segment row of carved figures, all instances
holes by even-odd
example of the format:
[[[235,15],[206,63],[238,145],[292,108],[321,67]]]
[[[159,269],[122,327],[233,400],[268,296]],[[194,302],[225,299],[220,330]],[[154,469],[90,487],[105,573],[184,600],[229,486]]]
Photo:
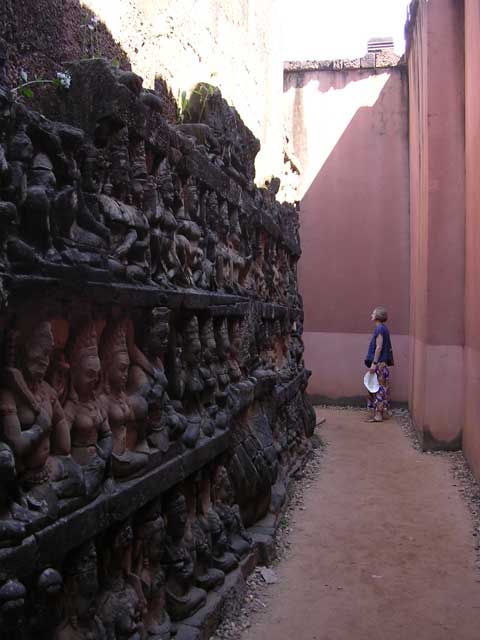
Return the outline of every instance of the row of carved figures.
[[[256,218],[258,211],[274,211],[290,243],[298,243],[298,213],[290,206],[278,204],[268,190],[251,189],[255,213],[248,213],[242,204],[232,205],[216,191],[180,169],[184,154],[197,145],[194,124],[186,131],[171,129],[171,151],[166,156],[156,152],[128,126],[109,131],[100,147],[87,140],[84,131],[62,123],[51,122],[10,99],[7,92],[0,91],[0,225],[3,238],[3,263],[5,269],[20,267],[29,271],[64,266],[81,265],[92,280],[99,276],[99,271],[107,271],[112,279],[171,287],[191,287],[251,295],[280,302],[295,303],[297,294],[296,263],[299,256],[292,254],[285,243],[262,228]]]
[[[20,543],[29,528],[47,516],[54,517],[59,508],[68,509],[68,501],[80,495],[91,500],[102,489],[108,491],[113,481],[131,478],[159,465],[170,447],[176,447],[177,454],[228,428],[235,415],[254,401],[253,392],[258,380],[273,378],[277,381],[288,380],[303,370],[303,345],[295,331],[283,335],[278,321],[278,336],[265,337],[265,321],[259,321],[258,356],[253,366],[241,361],[242,341],[247,338],[247,350],[251,347],[251,330],[242,331],[242,319],[204,317],[200,325],[197,315],[186,316],[172,332],[168,308],[156,308],[141,315],[148,320],[140,337],[130,316],[117,312],[106,318],[87,319],[71,329],[65,317],[58,316],[43,320],[24,310],[7,334],[5,362],[0,390],[0,473],[4,479],[0,491],[0,542],[3,546]]]
[[[252,542],[243,525],[238,507],[235,503],[226,467],[217,464],[203,469],[180,490],[176,489],[142,508],[134,516],[70,552],[62,562],[43,571],[26,586],[20,580],[9,580],[0,587],[0,628],[4,638],[47,640],[168,640],[171,636],[171,623],[180,621],[192,615],[205,604],[208,591],[221,586],[227,574],[236,568],[241,560],[251,550]]]

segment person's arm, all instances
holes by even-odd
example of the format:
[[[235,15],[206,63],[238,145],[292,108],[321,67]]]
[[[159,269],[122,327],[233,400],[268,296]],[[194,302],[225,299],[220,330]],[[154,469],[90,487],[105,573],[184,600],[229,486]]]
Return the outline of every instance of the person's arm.
[[[376,367],[379,361],[383,346],[383,334],[379,333],[376,338],[376,346],[374,355],[372,363],[370,369],[371,372],[375,372]]]
[[[52,424],[51,447],[52,454],[67,456],[71,454],[71,441],[70,426],[63,410],[57,397],[52,398]]]

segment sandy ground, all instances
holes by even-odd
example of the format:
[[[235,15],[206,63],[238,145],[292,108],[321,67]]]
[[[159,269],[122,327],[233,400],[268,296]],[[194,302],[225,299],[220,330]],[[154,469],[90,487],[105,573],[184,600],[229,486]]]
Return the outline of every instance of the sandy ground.
[[[395,419],[379,425],[364,423],[365,413],[352,410],[322,409],[318,415],[328,418],[319,433],[329,445],[320,472],[304,493],[304,508],[295,512],[291,536],[292,553],[276,567],[279,582],[268,587],[265,611],[251,615],[251,628],[241,636],[244,640],[480,640],[480,575],[475,567],[475,553],[471,531],[472,521],[466,505],[456,487],[447,458],[422,454],[415,450]]]

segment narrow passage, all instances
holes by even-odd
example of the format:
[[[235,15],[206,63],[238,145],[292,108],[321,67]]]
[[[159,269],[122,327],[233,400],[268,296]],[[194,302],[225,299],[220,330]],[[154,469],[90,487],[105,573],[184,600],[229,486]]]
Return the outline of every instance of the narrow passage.
[[[267,610],[252,617],[252,627],[242,636],[243,640],[478,640],[480,636],[480,574],[476,568],[470,515],[454,483],[447,458],[418,453],[412,446],[394,418],[382,424],[366,424],[364,411],[322,409],[319,415],[328,418],[320,433],[329,446],[318,477],[305,492],[305,511],[296,510],[291,540],[293,552],[277,568],[279,582],[269,588]]]

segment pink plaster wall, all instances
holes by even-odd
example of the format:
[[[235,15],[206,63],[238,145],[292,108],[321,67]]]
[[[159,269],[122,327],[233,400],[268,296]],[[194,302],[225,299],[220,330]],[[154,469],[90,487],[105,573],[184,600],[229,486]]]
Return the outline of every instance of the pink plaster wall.
[[[409,230],[407,81],[401,67],[384,69],[361,69],[337,71],[306,71],[287,74],[285,78],[285,118],[295,153],[300,158],[303,174],[300,226],[302,256],[299,266],[300,289],[304,298],[307,364],[313,372],[308,391],[313,395],[334,398],[356,396],[364,393],[361,381],[364,370],[363,362],[372,330],[370,315],[375,305],[386,304],[390,314],[389,326],[394,338],[394,350],[398,360],[394,373],[393,399],[406,401],[408,393],[409,257]]]
[[[480,333],[480,192],[480,182],[478,176],[480,164],[480,8],[478,0],[465,0],[465,128],[466,150],[466,244],[465,339],[465,420],[463,444],[465,453],[477,477],[480,477]]]
[[[412,32],[409,53],[410,151],[411,271],[411,306],[410,329],[412,337],[410,388],[409,403],[417,428],[423,436],[425,447],[457,447],[460,442],[464,413],[464,348],[465,238],[464,79],[462,72],[464,60],[463,47],[463,5],[455,0],[420,1],[417,18]]]
[[[357,399],[366,395],[363,379],[366,370],[363,364],[366,349],[371,337],[369,333],[334,333],[312,332],[306,331],[304,337],[306,366],[312,370],[312,376],[309,383],[309,392],[315,400],[321,401],[325,399],[334,400]],[[409,354],[410,350],[409,337],[405,335],[391,334],[396,366],[391,369],[392,377],[391,393],[394,399],[405,399],[408,394]]]

